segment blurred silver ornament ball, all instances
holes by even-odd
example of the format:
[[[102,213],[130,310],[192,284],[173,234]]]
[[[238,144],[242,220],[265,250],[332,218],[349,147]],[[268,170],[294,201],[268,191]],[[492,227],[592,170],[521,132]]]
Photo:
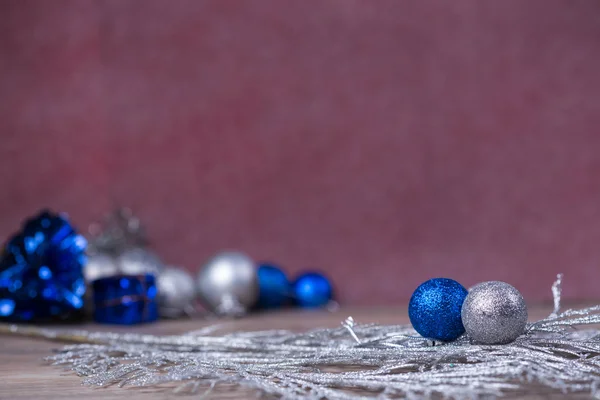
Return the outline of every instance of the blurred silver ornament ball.
[[[524,333],[528,317],[527,306],[520,292],[508,283],[498,281],[482,282],[471,288],[462,307],[461,315],[463,324],[468,335],[475,342],[481,344],[508,344]]]
[[[153,253],[143,248],[135,247],[125,251],[118,256],[116,261],[120,274],[129,275],[151,274],[157,277],[164,270],[164,265],[160,258]]]
[[[257,270],[254,261],[243,253],[230,251],[218,254],[207,262],[199,271],[196,282],[198,294],[207,308],[219,314],[232,315],[243,314],[257,302],[259,292]]]
[[[167,267],[159,275],[157,281],[159,314],[164,317],[174,318],[186,314],[190,315],[193,311],[193,305],[196,294],[196,289],[194,279],[188,272],[182,269],[174,267]]]
[[[95,253],[87,257],[87,261],[83,268],[83,272],[86,282],[90,283],[98,279],[116,275],[118,272],[118,267],[113,257],[104,253]]]

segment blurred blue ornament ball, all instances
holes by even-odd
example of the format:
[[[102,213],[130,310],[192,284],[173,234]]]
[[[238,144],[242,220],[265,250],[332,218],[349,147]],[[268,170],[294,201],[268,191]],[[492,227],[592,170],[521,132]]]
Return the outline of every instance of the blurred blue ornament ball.
[[[410,320],[415,330],[424,337],[431,339],[443,341],[451,341],[456,339],[462,335],[465,331],[461,317],[461,309],[468,292],[461,284],[451,279],[443,278],[435,278],[422,283],[414,292],[410,300],[408,311]]]
[[[302,307],[307,308],[314,308],[326,306],[332,298],[333,292],[332,286],[329,280],[324,275],[314,272],[309,272],[301,275],[297,278],[293,285],[293,293],[297,304]]]
[[[277,308],[283,306],[288,298],[290,298],[291,285],[285,273],[277,266],[273,264],[262,263],[259,266],[257,271],[259,284],[259,297],[257,307],[264,309],[268,309]]]

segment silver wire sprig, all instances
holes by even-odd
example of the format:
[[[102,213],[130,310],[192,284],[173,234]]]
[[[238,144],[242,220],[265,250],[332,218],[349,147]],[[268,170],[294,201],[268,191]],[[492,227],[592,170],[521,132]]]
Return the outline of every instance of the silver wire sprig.
[[[408,325],[393,325],[357,324],[350,316],[337,328],[321,329],[300,333],[279,330],[255,332],[236,332],[219,336],[209,329],[176,336],[163,336],[75,331],[36,331],[31,328],[11,327],[12,333],[58,340],[70,340],[78,344],[67,345],[58,353],[46,359],[52,364],[65,366],[84,378],[84,384],[98,386],[142,386],[175,384],[175,392],[208,394],[222,384],[234,384],[253,389],[274,397],[311,399],[398,398],[486,398],[522,394],[527,386],[542,395],[553,393],[580,393],[600,398],[600,331],[596,329],[572,329],[580,325],[600,324],[600,306],[560,312],[561,278],[560,274],[553,287],[555,309],[549,317],[528,325],[527,332],[508,345],[473,345],[465,335],[452,343],[439,344],[422,338]]]

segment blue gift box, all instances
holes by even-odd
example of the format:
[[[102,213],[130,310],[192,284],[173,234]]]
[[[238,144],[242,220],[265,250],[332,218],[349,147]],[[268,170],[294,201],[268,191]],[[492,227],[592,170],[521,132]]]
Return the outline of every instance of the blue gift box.
[[[151,322],[158,319],[158,309],[156,299],[157,291],[155,277],[149,273],[145,275],[124,275],[108,277],[97,280],[93,282],[94,299],[94,320],[99,323],[128,325],[140,323]]]

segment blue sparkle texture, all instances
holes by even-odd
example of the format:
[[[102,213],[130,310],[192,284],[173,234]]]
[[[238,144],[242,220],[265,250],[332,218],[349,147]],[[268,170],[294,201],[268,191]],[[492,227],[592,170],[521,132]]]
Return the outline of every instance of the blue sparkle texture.
[[[414,292],[409,303],[408,312],[410,320],[415,330],[424,337],[431,339],[442,341],[453,341],[462,335],[465,331],[461,317],[461,309],[468,292],[461,284],[451,279],[443,278],[435,278],[422,283]]]
[[[150,274],[143,275],[124,275],[102,278],[93,282],[94,304],[94,320],[99,323],[110,324],[130,325],[158,320],[158,308],[156,300],[157,289],[154,276]]]
[[[85,255],[86,241],[71,225],[66,216],[45,210],[25,221],[21,230],[10,238],[5,245],[0,256],[0,321],[33,322],[78,317],[83,314],[83,300],[85,292],[85,284],[82,269],[86,260]]]
[[[284,305],[291,296],[291,285],[286,275],[278,265],[263,263],[259,265],[257,272],[259,285],[259,298],[257,303],[257,307],[263,309],[269,309],[278,308]]]
[[[308,272],[299,276],[295,281],[293,285],[293,291],[296,303],[301,307],[306,308],[317,308],[327,305],[332,298],[333,294],[332,286],[328,278],[322,274],[315,272]]]

